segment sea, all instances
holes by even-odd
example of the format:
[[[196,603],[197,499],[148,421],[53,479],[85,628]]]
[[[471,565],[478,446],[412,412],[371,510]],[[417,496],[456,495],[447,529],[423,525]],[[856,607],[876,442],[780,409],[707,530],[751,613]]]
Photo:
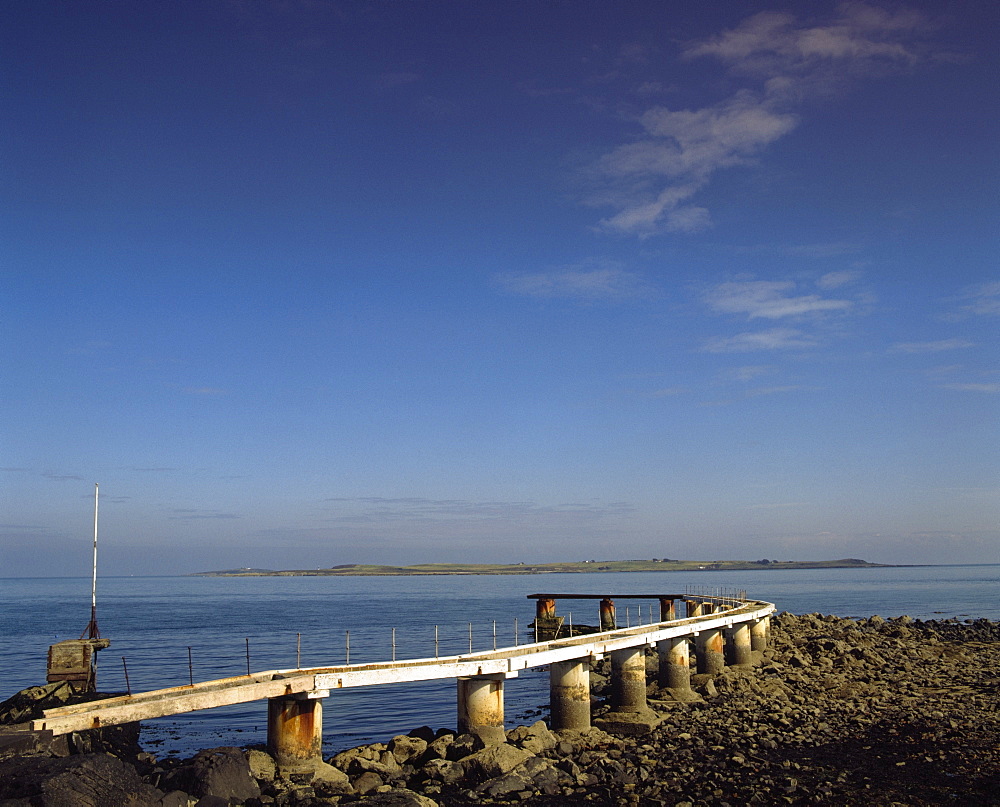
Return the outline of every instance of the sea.
[[[385,577],[98,577],[97,618],[101,636],[112,643],[99,654],[98,681],[101,692],[136,692],[261,671],[451,655],[531,642],[532,593],[621,595],[626,594],[675,595],[745,590],[750,598],[774,603],[779,612],[831,614],[851,618],[907,615],[917,619],[1000,620],[1000,564],[835,569]],[[26,687],[44,683],[48,645],[79,637],[91,619],[91,578],[0,578],[0,701]],[[390,738],[420,726],[453,727],[456,721],[456,688],[453,680],[335,690],[324,702],[324,754]],[[266,740],[266,703],[254,702],[143,722],[142,745],[157,756],[187,756],[202,748],[263,744]],[[531,723],[543,716],[548,697],[548,672],[532,669],[505,683],[505,708],[508,726]],[[618,625],[646,623],[656,618],[656,601],[619,600]],[[598,603],[594,600],[559,601],[557,612],[575,624],[598,624]]]

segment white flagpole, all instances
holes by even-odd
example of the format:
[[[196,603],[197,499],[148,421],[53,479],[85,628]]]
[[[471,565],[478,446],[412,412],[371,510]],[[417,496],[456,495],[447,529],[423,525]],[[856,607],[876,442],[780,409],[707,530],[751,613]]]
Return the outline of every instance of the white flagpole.
[[[100,636],[96,618],[96,594],[97,560],[98,524],[98,510],[99,486],[95,483],[94,531],[93,550],[92,602],[90,622],[84,632],[88,639],[99,639]]]
[[[98,527],[98,512],[99,484],[95,482],[94,530],[93,555],[92,601],[92,609],[96,613],[96,588],[97,566]]]

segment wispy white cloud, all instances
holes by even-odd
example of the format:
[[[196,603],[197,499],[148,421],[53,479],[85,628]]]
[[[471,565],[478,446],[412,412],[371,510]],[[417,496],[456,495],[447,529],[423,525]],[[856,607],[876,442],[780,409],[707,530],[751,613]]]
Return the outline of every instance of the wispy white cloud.
[[[689,390],[683,387],[669,387],[667,388],[663,388],[656,390],[649,394],[649,397],[658,398],[673,397],[684,394]]]
[[[67,474],[50,471],[42,472],[43,477],[52,481],[82,481],[84,477],[73,474]]]
[[[178,508],[171,510],[168,518],[175,520],[228,520],[242,518],[236,514],[212,510],[205,510],[190,508]]]
[[[941,385],[942,389],[983,393],[994,394],[1000,393],[1000,383],[951,383]]]
[[[706,294],[706,299],[712,309],[721,313],[745,314],[751,319],[757,318],[776,319],[832,311],[842,311],[852,307],[853,301],[841,299],[827,299],[815,294],[798,295],[788,294],[797,287],[792,281],[734,281],[717,285]]]
[[[722,375],[725,380],[733,380],[741,382],[747,382],[763,375],[774,373],[777,369],[772,365],[745,365],[740,367],[730,368],[723,372]]]
[[[927,18],[918,11],[902,9],[890,11],[862,3],[845,3],[839,7],[837,15],[824,25],[801,25],[793,14],[781,12],[765,11],[752,16],[738,26],[708,40],[690,45],[683,54],[688,58],[715,57],[737,72],[767,79],[779,78],[809,82],[843,80],[845,71],[853,75],[878,74],[911,66],[921,58],[923,52],[914,37],[930,28]]]
[[[922,57],[917,36],[929,26],[921,13],[906,11],[890,12],[860,3],[842,5],[836,16],[823,24],[804,24],[791,14],[766,11],[752,16],[736,28],[686,47],[681,56],[686,59],[711,58],[754,82],[717,103],[696,109],[673,109],[663,106],[651,107],[634,118],[643,131],[639,137],[606,153],[592,169],[596,187],[586,200],[592,205],[616,208],[618,212],[600,221],[600,230],[643,237],[666,232],[695,232],[711,225],[710,211],[689,201],[719,170],[753,162],[767,148],[798,126],[801,104],[844,84],[845,79],[910,68]]]
[[[798,121],[794,114],[772,110],[768,103],[752,92],[742,90],[733,97],[711,107],[695,110],[673,110],[663,107],[652,108],[639,117],[639,122],[645,131],[644,138],[617,148],[602,158],[595,168],[602,189],[590,197],[592,204],[620,207],[619,213],[600,221],[602,230],[645,236],[664,231],[694,232],[710,225],[708,209],[686,203],[719,169],[748,162],[770,143],[790,131]]]
[[[816,285],[821,289],[826,290],[830,290],[844,286],[854,282],[860,277],[861,272],[847,270],[829,272],[823,275],[817,280]]]
[[[496,276],[496,282],[508,292],[524,296],[550,298],[564,298],[588,301],[612,301],[635,297],[651,293],[651,288],[640,275],[625,270],[613,262],[589,261],[579,265],[563,267],[540,273],[504,273]]]
[[[926,353],[935,353],[972,347],[976,344],[966,340],[955,338],[943,340],[920,342],[896,343],[889,348],[890,352],[899,353],[909,353],[913,354]]]
[[[727,337],[714,337],[705,341],[703,348],[704,352],[719,353],[726,353],[749,352],[763,350],[777,350],[811,348],[819,344],[816,340],[805,335],[800,330],[783,328],[776,328],[765,331],[746,332]]]
[[[626,502],[584,503],[575,502],[546,505],[531,501],[484,501],[457,499],[434,499],[419,497],[334,497],[325,500],[336,512],[327,520],[343,524],[368,524],[392,522],[454,522],[467,523],[490,522],[599,520],[611,516],[619,516],[633,512],[634,506]]]
[[[964,303],[961,309],[964,313],[976,315],[993,316],[1000,315],[1000,282],[988,282],[968,288],[962,296]]]
[[[803,385],[783,385],[781,386],[759,387],[747,391],[745,396],[749,398],[783,394],[794,392],[807,391],[812,391],[817,388]]]

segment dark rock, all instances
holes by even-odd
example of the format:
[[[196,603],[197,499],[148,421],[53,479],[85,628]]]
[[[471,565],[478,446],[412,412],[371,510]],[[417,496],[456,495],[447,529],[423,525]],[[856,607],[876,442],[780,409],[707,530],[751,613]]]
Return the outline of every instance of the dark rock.
[[[376,773],[372,771],[366,771],[354,779],[352,783],[354,790],[357,794],[362,795],[384,785],[383,779]]]
[[[378,807],[438,807],[438,802],[408,789],[398,789],[390,792],[377,794],[365,798],[363,803],[367,806],[374,805]]]
[[[391,739],[388,745],[387,749],[400,764],[408,762],[421,756],[426,752],[429,741],[425,739],[412,736],[413,735],[400,735]]]
[[[0,725],[11,725],[41,718],[45,709],[66,705],[73,697],[73,691],[69,683],[65,681],[59,681],[40,686],[32,687],[22,690],[0,703]]]
[[[457,760],[466,757],[482,749],[486,746],[480,737],[470,734],[463,734],[457,736],[447,747],[446,758],[452,760]]]
[[[261,796],[260,790],[251,773],[250,765],[243,751],[232,746],[200,751],[190,760],[165,777],[163,784],[171,789],[178,789],[198,797],[213,795],[229,799],[243,800]]]
[[[10,800],[22,800],[34,807],[159,807],[163,793],[142,781],[135,769],[114,756],[107,754],[88,754],[58,758],[36,757],[15,758],[0,762],[0,803]]]
[[[503,744],[486,748],[476,752],[463,760],[463,764],[468,774],[481,778],[493,778],[510,772],[533,756],[530,752],[520,749],[508,744]]]

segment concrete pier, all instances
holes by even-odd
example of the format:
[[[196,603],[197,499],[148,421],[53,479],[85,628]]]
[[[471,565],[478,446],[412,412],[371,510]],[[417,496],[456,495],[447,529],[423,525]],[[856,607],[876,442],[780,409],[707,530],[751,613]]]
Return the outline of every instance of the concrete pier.
[[[457,692],[458,700],[457,717],[459,733],[471,733],[476,729],[487,727],[499,727],[502,731],[504,724],[504,674],[463,677],[457,679]]]
[[[658,672],[658,683],[660,687],[669,688],[676,699],[686,699],[685,694],[692,693],[690,682],[690,658],[689,639],[684,636],[678,636],[657,642],[658,658],[659,663]]]
[[[322,764],[322,698],[329,694],[328,689],[282,697],[270,698],[268,704],[267,740],[269,750],[283,773],[311,772]]]
[[[646,685],[645,647],[641,645],[613,651],[611,655],[611,684],[612,690],[610,710],[594,721],[595,726],[611,733],[637,735],[649,732],[659,723],[659,719],[647,704]]]
[[[567,729],[582,731],[591,728],[591,719],[589,659],[585,658],[551,663],[550,668],[550,721],[552,730]]]
[[[700,631],[696,637],[696,654],[697,670],[699,674],[707,674],[714,675],[720,673],[725,667],[723,631],[717,628]]]
[[[265,671],[112,697],[48,709],[29,723],[32,731],[45,731],[57,735],[260,700],[268,700],[268,745],[284,773],[340,780],[344,776],[321,761],[322,699],[335,689],[446,679],[457,681],[458,721],[464,731],[502,730],[505,679],[516,678],[520,671],[549,666],[552,728],[585,730],[591,726],[590,665],[595,659],[611,656],[614,694],[608,710],[592,721],[624,734],[647,732],[657,719],[647,708],[645,689],[645,651],[654,645],[659,651],[658,680],[676,694],[691,691],[690,640],[696,638],[699,672],[715,675],[725,667],[723,630],[728,632],[736,664],[745,658],[747,631],[752,652],[767,647],[768,619],[776,607],[768,602],[690,594],[626,593],[615,598],[659,602],[661,616],[668,617],[677,601],[684,602],[688,617],[607,630],[598,634],[548,639],[521,645],[516,635],[513,646],[450,656],[434,657]],[[528,598],[545,600],[536,613],[550,615],[559,599],[600,600],[604,626],[614,621],[614,600],[605,594],[536,594]],[[89,664],[66,663],[50,664],[51,675],[82,674],[84,683],[91,678]],[[702,603],[720,604],[705,614]]]
[[[677,618],[676,613],[675,600],[672,598],[659,598],[660,614],[660,622],[675,620]]]
[[[746,667],[752,663],[751,633],[749,625],[745,623],[740,623],[726,629],[725,634],[726,639],[725,646],[726,664]]]
[[[765,616],[750,622],[750,631],[751,649],[756,652],[762,652],[767,649],[770,627],[770,616]]]
[[[647,710],[645,655],[643,647],[635,647],[611,652],[611,662],[612,710],[618,712],[641,712]]]

